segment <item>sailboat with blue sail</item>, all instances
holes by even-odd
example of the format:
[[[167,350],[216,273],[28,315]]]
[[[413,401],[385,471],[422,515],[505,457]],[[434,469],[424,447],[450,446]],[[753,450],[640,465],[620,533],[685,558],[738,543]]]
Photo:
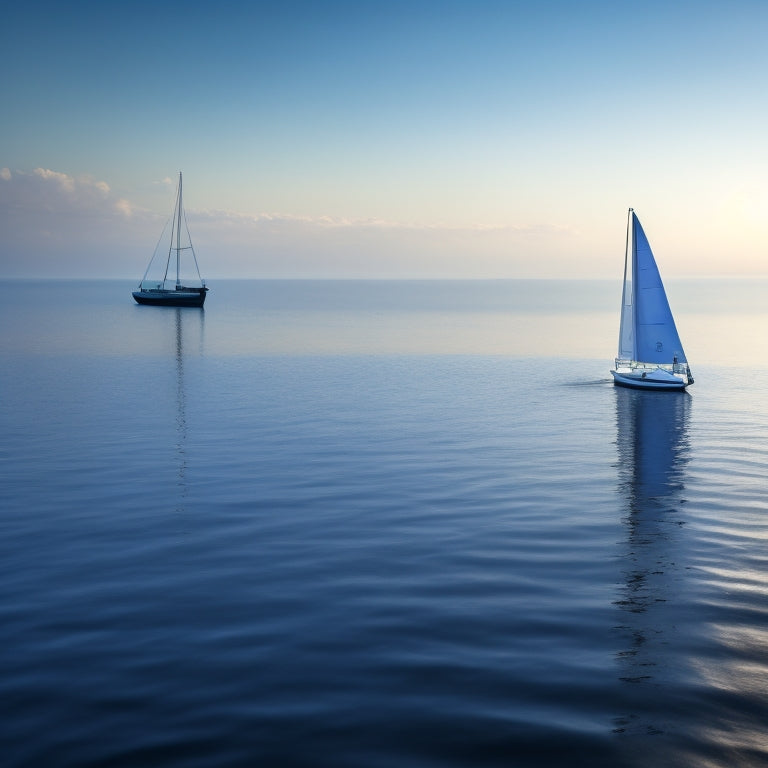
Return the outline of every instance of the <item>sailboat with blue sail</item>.
[[[618,354],[611,373],[617,385],[646,389],[665,390],[683,390],[694,382],[674,320],[656,262],[647,238],[634,210],[629,208]]]

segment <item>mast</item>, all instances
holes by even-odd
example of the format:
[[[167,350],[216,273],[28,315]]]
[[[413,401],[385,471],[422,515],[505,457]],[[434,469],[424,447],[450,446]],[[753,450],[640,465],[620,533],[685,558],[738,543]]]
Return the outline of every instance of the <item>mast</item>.
[[[176,249],[176,283],[177,289],[180,285],[180,253],[181,249],[180,240],[182,209],[182,174],[180,170],[179,175],[179,185],[177,207],[177,223],[176,232],[177,236]]]

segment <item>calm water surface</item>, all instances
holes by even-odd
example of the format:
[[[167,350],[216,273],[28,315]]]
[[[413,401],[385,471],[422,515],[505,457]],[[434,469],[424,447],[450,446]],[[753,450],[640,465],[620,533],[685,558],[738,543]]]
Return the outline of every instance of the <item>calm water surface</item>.
[[[608,372],[616,346],[620,286],[611,283],[503,282],[282,282],[214,283],[204,311],[140,307],[131,303],[131,283],[10,282],[0,288],[0,646],[0,748],[6,766],[601,766],[768,766],[768,505],[766,501],[768,414],[768,284],[694,283],[667,287],[697,383],[687,394],[636,392],[613,387]]]

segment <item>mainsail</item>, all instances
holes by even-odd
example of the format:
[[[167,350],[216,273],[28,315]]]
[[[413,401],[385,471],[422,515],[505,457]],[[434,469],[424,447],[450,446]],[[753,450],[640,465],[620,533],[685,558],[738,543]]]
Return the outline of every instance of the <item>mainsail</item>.
[[[646,363],[661,364],[686,363],[686,358],[652,251],[646,236],[635,213],[631,210],[631,270],[626,264],[619,346],[619,358]]]

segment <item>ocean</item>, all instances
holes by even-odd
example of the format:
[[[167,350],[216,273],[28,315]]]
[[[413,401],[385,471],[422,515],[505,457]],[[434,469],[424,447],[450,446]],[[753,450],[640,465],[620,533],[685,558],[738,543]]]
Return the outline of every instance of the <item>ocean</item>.
[[[670,281],[668,293],[696,383],[685,393],[638,392],[614,387],[609,373],[617,343],[621,284],[584,281],[211,281],[205,310],[140,307],[131,300],[131,281],[14,281],[0,283],[0,701],[0,750],[3,766],[305,766],[309,768],[448,768],[554,766],[768,766],[768,281]]]

